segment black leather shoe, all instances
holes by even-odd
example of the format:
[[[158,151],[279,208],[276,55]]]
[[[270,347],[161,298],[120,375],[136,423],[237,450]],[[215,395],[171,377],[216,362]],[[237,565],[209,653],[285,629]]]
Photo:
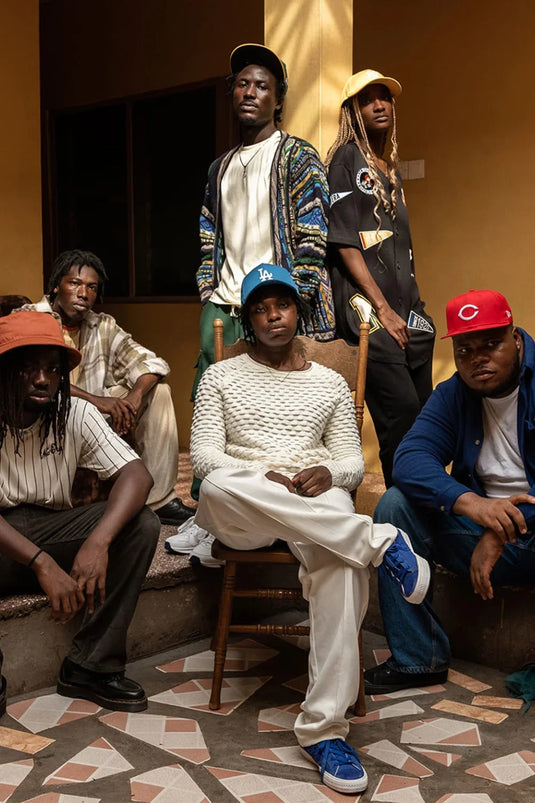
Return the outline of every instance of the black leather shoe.
[[[384,662],[376,667],[365,670],[364,674],[365,684],[365,694],[385,694],[404,689],[421,687],[444,683],[447,681],[448,671],[447,669],[438,672],[420,673],[408,673],[400,672],[389,667],[388,663]]]
[[[0,676],[1,681],[0,696],[0,717],[4,715],[6,711],[7,697],[7,687],[6,680],[4,676]]]
[[[189,518],[195,515],[196,510],[185,505],[180,498],[176,497],[165,505],[154,511],[159,518],[162,524],[177,525],[181,524]]]
[[[86,669],[65,658],[60,671],[60,677],[57,684],[57,694],[71,698],[79,698],[91,701],[105,708],[118,711],[138,712],[146,709],[148,704],[145,693],[140,684],[125,677],[124,672],[110,673],[97,673]]]

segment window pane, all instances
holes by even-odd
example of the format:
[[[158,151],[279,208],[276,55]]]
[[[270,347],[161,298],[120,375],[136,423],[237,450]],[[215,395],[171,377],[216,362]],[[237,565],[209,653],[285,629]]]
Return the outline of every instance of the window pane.
[[[215,155],[216,103],[215,87],[206,87],[153,99],[138,101],[133,104],[135,269],[136,295],[197,295],[195,273],[199,263],[199,245],[198,222],[208,167]]]
[[[59,251],[76,248],[94,251],[102,260],[110,278],[106,291],[106,296],[129,296],[128,267],[128,251],[125,106],[113,106],[61,115],[56,118],[56,147]]]

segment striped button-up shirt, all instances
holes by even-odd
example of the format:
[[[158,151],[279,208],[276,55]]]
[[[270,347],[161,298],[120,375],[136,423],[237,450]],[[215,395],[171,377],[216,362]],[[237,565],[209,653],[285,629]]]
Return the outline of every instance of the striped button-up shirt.
[[[79,398],[72,398],[62,451],[55,450],[53,435],[49,434],[47,441],[41,451],[40,419],[23,431],[23,439],[19,449],[19,454],[15,454],[15,440],[8,431],[0,452],[0,510],[23,504],[30,504],[60,510],[72,507],[71,490],[77,466],[93,470],[103,479],[108,479],[125,465],[140,458],[106,423],[103,417],[93,405]]]
[[[129,333],[121,328],[113,317],[107,314],[89,311],[80,326],[79,349],[82,354],[82,360],[76,381],[76,385],[83,390],[98,396],[109,395],[107,389],[115,385],[122,385],[131,389],[140,376],[147,374],[154,374],[164,377],[169,373],[170,369],[167,363],[153,352],[136,342]],[[61,322],[60,318],[52,309],[46,295],[38,303],[25,306],[20,309],[53,314]]]

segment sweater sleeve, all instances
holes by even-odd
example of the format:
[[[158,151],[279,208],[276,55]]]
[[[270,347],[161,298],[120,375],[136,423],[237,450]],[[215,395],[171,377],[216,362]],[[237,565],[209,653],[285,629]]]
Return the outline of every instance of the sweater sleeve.
[[[194,474],[201,479],[217,468],[251,468],[260,469],[257,462],[237,459],[226,454],[226,433],[222,387],[224,375],[217,364],[208,368],[203,375],[196,394],[190,444],[190,458]]]
[[[324,264],[326,249],[329,202],[328,185],[324,167],[315,149],[307,143],[301,141],[291,157],[290,174],[290,190],[294,215],[294,231],[295,245],[292,274],[303,296],[308,299],[316,294],[321,283],[326,281],[326,271]]]
[[[344,380],[339,376],[335,374],[339,398],[335,409],[327,424],[323,434],[323,441],[331,455],[331,460],[323,461],[321,464],[328,468],[331,473],[333,486],[341,487],[350,491],[355,489],[361,482],[364,474],[364,463],[356,419],[354,405],[349,388]]]
[[[214,260],[215,238],[215,200],[213,196],[215,187],[214,176],[216,169],[215,161],[210,167],[199,222],[199,228],[201,248],[201,263],[196,274],[196,278],[201,301],[203,305],[208,301],[214,290]]]
[[[404,437],[395,454],[393,472],[393,483],[406,495],[417,503],[443,511],[450,512],[456,500],[461,494],[475,490],[458,481],[446,471],[446,466],[455,458],[455,450],[461,417],[461,412],[455,400],[455,384],[450,380],[437,386],[410,430]]]

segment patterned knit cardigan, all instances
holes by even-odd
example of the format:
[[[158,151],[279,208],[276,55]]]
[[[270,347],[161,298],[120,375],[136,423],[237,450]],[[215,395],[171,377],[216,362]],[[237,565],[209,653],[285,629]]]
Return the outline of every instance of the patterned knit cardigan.
[[[316,150],[306,141],[282,132],[281,141],[275,154],[271,171],[270,199],[275,262],[289,271],[312,310],[311,323],[306,333],[319,340],[331,340],[334,336],[335,325],[333,300],[329,276],[324,264],[326,246],[329,193],[324,167]],[[220,273],[225,257],[221,214],[220,193],[222,177],[237,147],[214,161],[210,167],[200,219],[201,265],[197,272],[197,281],[202,303],[206,303],[219,283]]]

